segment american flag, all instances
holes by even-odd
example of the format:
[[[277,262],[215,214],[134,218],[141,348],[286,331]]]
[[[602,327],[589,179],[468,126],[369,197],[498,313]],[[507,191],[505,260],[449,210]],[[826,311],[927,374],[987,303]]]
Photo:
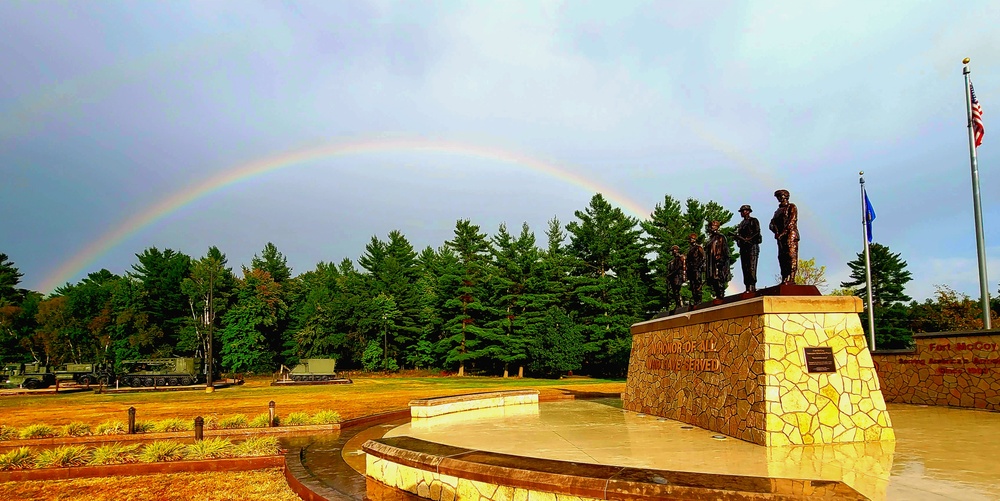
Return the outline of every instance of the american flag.
[[[972,123],[974,130],[975,147],[981,146],[985,132],[982,118],[983,111],[977,99],[971,81],[970,84],[971,105],[972,111]]]

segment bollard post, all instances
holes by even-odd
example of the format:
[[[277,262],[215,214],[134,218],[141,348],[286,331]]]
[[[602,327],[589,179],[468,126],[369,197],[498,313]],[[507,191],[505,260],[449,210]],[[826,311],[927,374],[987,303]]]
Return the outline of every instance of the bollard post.
[[[199,441],[203,440],[203,434],[204,420],[201,416],[197,416],[194,420],[194,426],[195,440]]]
[[[133,406],[128,409],[128,434],[135,434],[135,420],[136,410]]]
[[[274,427],[275,425],[275,400],[274,402],[273,400],[269,402],[269,427]]]

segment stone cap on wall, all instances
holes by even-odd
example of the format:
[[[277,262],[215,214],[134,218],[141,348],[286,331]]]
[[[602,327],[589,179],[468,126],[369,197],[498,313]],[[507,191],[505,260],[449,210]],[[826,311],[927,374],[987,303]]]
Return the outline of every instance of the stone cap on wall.
[[[765,296],[678,314],[637,323],[630,326],[633,335],[683,326],[764,314],[817,313],[858,313],[863,311],[863,304],[860,298],[853,296]]]
[[[1000,329],[994,329],[990,330],[969,330],[957,331],[935,332],[931,332],[913,333],[913,339],[928,339],[935,338],[958,337],[989,336],[1000,335]]]

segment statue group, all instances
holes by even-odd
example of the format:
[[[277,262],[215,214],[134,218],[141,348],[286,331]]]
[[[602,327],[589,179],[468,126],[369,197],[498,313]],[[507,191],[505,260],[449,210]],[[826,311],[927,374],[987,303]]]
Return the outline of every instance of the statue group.
[[[703,285],[707,282],[715,299],[723,299],[727,285],[731,279],[729,246],[726,236],[721,233],[719,221],[713,220],[708,223],[708,239],[703,247],[698,241],[698,235],[693,233],[688,236],[689,244],[686,254],[681,253],[679,246],[672,246],[672,259],[668,266],[667,274],[668,304],[682,305],[680,291],[686,280],[689,285],[693,304],[701,301]],[[797,208],[789,199],[789,191],[782,189],[773,193],[779,204],[768,226],[777,243],[779,265],[781,272],[781,284],[794,284],[797,269],[799,233],[797,226]],[[752,210],[751,205],[742,205],[739,209],[741,220],[732,235],[739,250],[745,293],[756,293],[757,266],[762,239],[759,221],[751,216]]]

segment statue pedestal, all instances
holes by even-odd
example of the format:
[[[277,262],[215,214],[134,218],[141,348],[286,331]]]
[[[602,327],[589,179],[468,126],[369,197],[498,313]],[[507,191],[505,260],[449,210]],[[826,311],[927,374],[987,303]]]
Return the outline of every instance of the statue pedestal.
[[[863,307],[859,297],[792,296],[764,296],[638,323],[632,326],[633,343],[623,404],[625,409],[685,422],[764,446],[841,443],[894,440],[893,430],[858,316]]]

